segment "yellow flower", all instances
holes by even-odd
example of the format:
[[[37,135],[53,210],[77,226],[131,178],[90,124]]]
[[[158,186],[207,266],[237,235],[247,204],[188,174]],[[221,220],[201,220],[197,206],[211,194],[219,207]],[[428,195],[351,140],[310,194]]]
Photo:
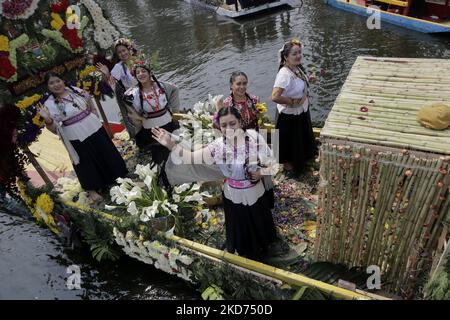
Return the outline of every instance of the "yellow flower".
[[[207,229],[208,227],[208,225],[205,221],[203,224],[202,222],[202,227],[203,229]]]
[[[90,74],[96,71],[96,67],[94,66],[88,66],[80,72],[79,77],[81,79],[85,78],[86,77]]]
[[[21,195],[22,198],[28,207],[30,207],[32,203],[32,199],[26,194],[26,189],[25,184],[21,181],[20,180],[18,184],[19,188],[19,191]]]
[[[34,94],[33,96],[27,97],[17,102],[16,105],[19,109],[24,110],[28,108],[30,106],[34,104],[41,99],[42,96],[38,94]]]
[[[43,127],[44,126],[44,122],[40,114],[38,113],[33,117],[32,121],[35,125],[39,127]]]
[[[6,36],[2,35],[0,35],[0,51],[9,51],[9,40]]]
[[[256,109],[258,113],[263,114],[267,112],[267,108],[265,103],[260,103],[256,104]]]
[[[211,220],[211,224],[214,225],[218,224],[217,223],[217,218],[212,218]]]
[[[54,207],[54,203],[50,196],[48,194],[44,193],[37,198],[36,203],[36,208],[43,210],[41,211],[48,215],[51,213],[52,213]]]
[[[59,31],[65,24],[61,17],[56,13],[51,13],[51,17],[54,19],[51,21],[51,25],[55,30]]]

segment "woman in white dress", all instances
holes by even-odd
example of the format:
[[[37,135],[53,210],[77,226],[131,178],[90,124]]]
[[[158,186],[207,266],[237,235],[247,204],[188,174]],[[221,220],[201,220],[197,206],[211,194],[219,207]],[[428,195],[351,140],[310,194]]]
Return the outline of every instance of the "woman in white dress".
[[[152,136],[151,129],[156,127],[160,127],[170,132],[172,132],[178,128],[177,124],[173,121],[172,112],[179,111],[179,96],[177,87],[167,82],[160,82],[152,72],[151,67],[148,62],[138,59],[133,62],[132,72],[138,81],[138,85],[128,89],[125,93],[123,99],[128,108],[128,116],[136,129],[136,134],[135,138],[137,146],[142,150],[149,150],[152,156],[152,160],[157,164],[163,163],[167,158],[169,153],[167,149],[159,144]]]
[[[280,63],[279,70],[274,85],[271,100],[277,103],[277,110],[278,114],[277,118],[276,127],[279,131],[278,151],[279,153],[279,162],[284,164],[285,170],[300,173],[305,169],[307,162],[313,159],[316,150],[309,108],[309,101],[308,96],[309,82],[301,64],[302,46],[298,40],[292,40],[284,44],[283,48],[279,51],[280,57]]]
[[[58,74],[50,72],[46,76],[46,81],[50,95],[40,108],[40,113],[44,120],[47,128],[54,133],[59,135],[69,154],[76,174],[83,189],[89,192],[91,198],[95,201],[102,198],[96,191],[104,190],[119,177],[125,177],[127,173],[126,165],[121,156],[107,134],[100,121],[90,95],[78,88],[67,86]]]
[[[115,93],[117,102],[123,118],[125,126],[131,137],[134,137],[136,133],[136,128],[134,128],[131,121],[128,117],[127,110],[123,103],[123,95],[126,90],[135,86],[138,84],[137,80],[132,73],[132,59],[137,53],[137,52],[130,39],[120,38],[115,43],[113,56],[111,64],[113,65],[112,69],[110,70],[107,65],[100,63],[97,64],[97,68],[102,74],[103,80],[109,84]]]
[[[199,159],[209,164],[215,163],[220,169],[225,177],[223,191],[226,233],[226,251],[258,260],[262,259],[266,256],[268,247],[277,240],[276,230],[270,208],[261,179],[263,175],[270,175],[275,161],[272,157],[267,157],[269,147],[258,133],[253,130],[242,131],[242,120],[240,112],[235,107],[225,107],[220,109],[218,116],[219,124],[222,135],[202,149],[193,152],[183,148],[181,143],[176,143],[177,139],[165,130],[157,128],[152,129],[153,137],[178,156],[182,154],[182,159],[191,163]]]

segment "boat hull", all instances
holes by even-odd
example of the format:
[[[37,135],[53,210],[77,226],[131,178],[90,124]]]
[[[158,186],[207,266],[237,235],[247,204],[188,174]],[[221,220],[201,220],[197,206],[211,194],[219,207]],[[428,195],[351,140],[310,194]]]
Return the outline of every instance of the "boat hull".
[[[450,24],[445,24],[428,21],[411,17],[401,15],[380,10],[376,10],[380,12],[381,21],[389,23],[406,28],[420,32],[425,33],[450,33]],[[350,3],[344,1],[338,0],[325,0],[325,3],[342,10],[355,13],[359,15],[365,16],[369,16],[374,13],[368,13],[366,7],[361,5]]]
[[[200,0],[185,0],[185,2],[205,8],[216,12],[219,16],[224,16],[235,19],[244,18],[257,14],[262,13],[267,11],[280,9],[284,7],[292,7],[291,1],[282,0],[261,5],[239,10],[241,11],[228,10],[222,7],[218,7],[208,4],[207,4]]]

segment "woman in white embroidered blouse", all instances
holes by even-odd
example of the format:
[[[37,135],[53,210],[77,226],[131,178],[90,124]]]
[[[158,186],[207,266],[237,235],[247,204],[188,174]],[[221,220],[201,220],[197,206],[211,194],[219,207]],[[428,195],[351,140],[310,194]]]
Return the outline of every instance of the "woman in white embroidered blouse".
[[[273,91],[270,99],[276,103],[278,113],[276,127],[279,131],[279,139],[278,143],[279,157],[279,162],[284,164],[285,170],[300,173],[305,169],[307,162],[313,159],[316,150],[310,115],[308,94],[309,82],[305,73],[301,66],[302,44],[297,40],[292,40],[284,44],[283,48],[279,51],[280,67],[274,85]]]
[[[59,135],[67,150],[72,161],[75,172],[83,189],[89,192],[91,199],[95,200],[101,200],[101,196],[97,192],[114,183],[116,178],[125,176],[127,172],[125,163],[104,129],[99,119],[91,98],[86,92],[74,87],[67,87],[59,75],[51,72],[46,75],[46,82],[50,93],[44,104],[40,106],[40,113],[44,120],[47,128],[54,133]]]
[[[242,131],[242,120],[240,112],[235,107],[225,107],[220,109],[218,116],[219,123],[222,136],[218,138],[202,149],[192,152],[188,149],[184,149],[181,143],[177,143],[172,140],[173,135],[162,129],[156,128],[152,129],[153,137],[173,152],[174,156],[184,160],[184,162],[194,163],[198,161],[209,164],[215,163],[221,170],[226,179],[223,188],[226,231],[226,245],[227,251],[259,260],[265,257],[269,245],[275,242],[277,238],[274,222],[271,214],[270,205],[265,194],[265,189],[261,181],[261,176],[273,174],[274,158],[270,156],[270,150],[263,138],[254,130]]]
[[[103,80],[109,84],[115,93],[117,102],[123,118],[125,126],[131,137],[135,137],[136,131],[127,115],[127,110],[123,103],[123,95],[126,90],[137,85],[137,81],[133,75],[131,69],[132,59],[137,53],[137,51],[132,43],[130,39],[120,38],[115,42],[112,63],[113,67],[111,71],[106,64],[98,63],[97,68],[102,74]]]
[[[159,81],[152,72],[151,67],[147,61],[139,59],[134,61],[132,71],[138,81],[138,85],[126,91],[123,98],[128,110],[128,117],[132,122],[137,132],[135,138],[137,146],[142,150],[150,150],[152,159],[155,163],[160,164],[166,160],[169,153],[167,149],[154,140],[150,130],[155,127],[160,127],[170,132],[172,132],[178,128],[172,117],[172,111],[177,111],[179,108],[179,103],[178,88],[170,83]]]

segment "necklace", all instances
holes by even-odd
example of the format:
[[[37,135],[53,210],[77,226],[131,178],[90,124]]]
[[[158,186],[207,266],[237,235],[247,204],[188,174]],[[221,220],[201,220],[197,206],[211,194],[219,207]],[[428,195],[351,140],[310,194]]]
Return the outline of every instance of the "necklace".
[[[79,109],[77,110],[82,110],[78,102],[79,102],[77,97],[74,97],[70,92],[66,97],[58,98],[55,99],[56,105],[59,112],[65,117],[67,116],[66,107],[66,102],[68,102],[72,104],[74,108]]]
[[[156,90],[154,86],[153,85],[150,93],[143,92],[143,96],[144,98],[152,109],[154,113],[155,112],[159,110],[160,99],[160,95],[162,94],[161,90]],[[154,103],[151,102],[154,100]]]

